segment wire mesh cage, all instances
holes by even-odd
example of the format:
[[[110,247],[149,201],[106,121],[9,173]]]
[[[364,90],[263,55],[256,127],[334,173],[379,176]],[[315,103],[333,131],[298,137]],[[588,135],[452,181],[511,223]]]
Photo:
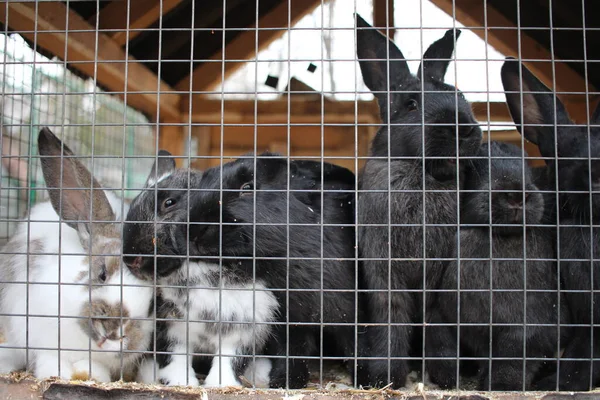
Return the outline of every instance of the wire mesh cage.
[[[0,374],[25,371],[42,380],[54,377],[72,381],[133,382],[159,386],[346,389],[353,397],[392,390],[531,391],[588,391],[599,383],[597,315],[598,216],[600,181],[597,94],[598,29],[594,1],[494,0],[95,0],[47,1],[7,1],[0,4],[0,42],[2,94],[0,204]]]

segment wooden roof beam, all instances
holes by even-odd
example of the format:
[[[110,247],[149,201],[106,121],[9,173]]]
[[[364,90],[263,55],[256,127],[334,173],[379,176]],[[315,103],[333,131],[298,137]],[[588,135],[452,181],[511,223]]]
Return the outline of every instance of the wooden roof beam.
[[[100,29],[118,29],[118,31],[106,32],[119,46],[123,46],[141,33],[140,29],[148,28],[161,18],[161,2],[162,4],[162,15],[165,15],[184,1],[182,0],[123,0],[119,1],[114,1],[100,10],[98,24]],[[91,25],[96,26],[96,14],[87,20]],[[129,35],[127,38],[127,29],[129,29]],[[129,21],[128,18],[128,7],[129,9]]]
[[[193,91],[208,91],[212,90],[245,64],[237,61],[230,62],[227,60],[247,60],[256,58],[257,53],[281,36],[300,19],[312,11],[316,6],[320,4],[322,0],[283,0],[249,28],[258,28],[258,46],[255,45],[257,31],[253,29],[240,32],[225,48],[225,55],[222,51],[216,52],[211,58],[195,68],[192,74],[181,80],[176,86],[179,91],[189,91],[191,78]],[[224,75],[222,73],[222,60],[225,60]],[[182,112],[188,112],[183,107]],[[288,16],[290,22],[288,27]]]
[[[548,86],[553,88],[553,75],[556,80],[555,92],[586,92],[586,90],[595,90],[591,84],[587,85],[583,77],[564,62],[555,59],[554,68],[551,62],[553,58],[549,50],[545,48],[523,31],[518,31],[516,25],[497,10],[488,2],[484,0],[431,0],[431,2],[461,23],[467,28],[479,28],[472,31],[500,52],[507,56],[521,57],[528,68]],[[537,60],[547,60],[549,62],[541,62]],[[519,38],[521,45],[519,53]],[[536,60],[529,62],[525,60]]]
[[[65,4],[54,2],[22,3],[11,2],[0,8],[0,20],[10,28],[71,65],[73,67],[92,77],[96,75],[97,82],[111,91],[117,92],[122,99],[127,92],[127,104],[155,118],[159,108],[160,119],[167,118],[180,119],[179,106],[180,96],[172,92],[173,88],[162,81],[152,72],[134,58],[127,55],[114,41],[104,34],[95,32],[95,28],[76,13],[68,9]]]

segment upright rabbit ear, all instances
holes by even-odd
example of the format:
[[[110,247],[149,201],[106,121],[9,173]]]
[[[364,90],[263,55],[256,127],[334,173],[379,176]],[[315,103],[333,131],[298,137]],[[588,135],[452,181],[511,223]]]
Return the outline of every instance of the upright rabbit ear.
[[[423,59],[418,71],[417,76],[419,78],[436,80],[442,82],[444,81],[444,78],[455,48],[455,43],[460,37],[461,31],[452,29],[447,31],[443,37],[431,44],[424,54]],[[424,75],[420,75],[422,71]]]
[[[47,186],[53,208],[68,225],[76,229],[81,233],[83,228],[89,234],[91,221],[114,221],[115,215],[103,189],[83,164],[73,157],[73,152],[64,144],[47,128],[43,128],[40,132],[38,138],[38,145],[41,161],[42,170]]]
[[[383,111],[387,108],[387,92],[391,83],[401,83],[412,78],[408,65],[401,51],[397,48],[395,44],[366,22],[360,15],[356,14],[357,38],[357,54],[364,82],[377,98]]]
[[[501,70],[501,76],[510,112],[518,130],[528,140],[538,145],[542,157],[554,157],[556,144],[555,131],[555,124],[566,125],[572,122],[563,104],[556,95],[523,65],[513,58],[508,57]]]
[[[171,153],[165,150],[159,150],[157,156],[157,160],[155,161],[145,184],[146,188],[154,186],[154,185],[170,175],[175,171],[176,167],[175,160]]]

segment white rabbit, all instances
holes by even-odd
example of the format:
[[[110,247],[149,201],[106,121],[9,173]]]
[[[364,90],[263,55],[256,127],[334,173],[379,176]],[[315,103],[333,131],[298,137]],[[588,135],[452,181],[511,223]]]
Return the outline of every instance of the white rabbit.
[[[119,377],[121,371],[130,372],[150,343],[153,325],[151,320],[153,288],[131,274],[127,268],[122,268],[121,254],[121,227],[118,222],[128,206],[113,194],[103,189],[84,166],[73,157],[73,152],[45,127],[37,138],[43,171],[51,200],[37,205],[31,209],[28,220],[22,223],[0,254],[0,325],[4,329],[5,342],[0,345],[0,374],[28,367],[40,379],[57,376],[67,379],[92,379],[103,382]]]

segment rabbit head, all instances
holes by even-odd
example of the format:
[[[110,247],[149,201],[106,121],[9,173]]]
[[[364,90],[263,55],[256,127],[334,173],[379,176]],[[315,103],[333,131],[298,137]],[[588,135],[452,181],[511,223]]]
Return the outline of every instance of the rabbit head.
[[[202,175],[200,171],[185,169],[176,169],[175,159],[166,150],[160,150],[142,191],[133,201],[128,212],[124,228],[123,245],[123,259],[131,272],[141,279],[152,280],[154,276],[158,278],[169,275],[181,266],[187,251],[188,237],[186,225],[188,218],[188,205],[190,189],[198,186]],[[155,255],[157,255],[155,267]]]
[[[569,116],[564,105],[557,96],[523,65],[513,58],[508,58],[503,65],[501,73],[509,110],[519,132],[528,140],[537,145],[548,166],[547,172],[552,182],[558,174],[558,187],[562,216],[590,216],[590,195],[593,210],[600,210],[600,146],[600,106],[596,108],[590,120],[591,126],[576,125]],[[597,220],[599,212],[593,217]]]
[[[450,30],[426,50],[417,75],[412,75],[402,53],[395,44],[357,15],[357,53],[364,82],[374,94],[377,99],[383,124],[372,143],[372,155],[382,157],[390,156],[395,157],[433,157],[426,162],[426,168],[435,175],[453,177],[456,173],[456,159],[457,153],[462,156],[475,154],[481,142],[482,132],[473,114],[471,106],[458,89],[443,82],[454,48],[454,43],[460,36],[460,30]]]
[[[533,175],[524,158],[528,155],[515,145],[491,141],[489,145],[485,143],[480,147],[479,158],[473,161],[472,168],[467,176],[461,218],[461,222],[465,224],[489,224],[500,225],[493,230],[499,233],[519,233],[523,228],[523,224],[539,224],[543,216],[544,204],[543,196],[533,182]]]
[[[156,276],[166,276],[180,266],[184,256],[213,259],[223,256],[228,257],[274,256],[279,255],[283,257],[287,254],[287,238],[299,233],[299,229],[290,229],[289,236],[285,225],[297,223],[314,224],[316,230],[321,220],[320,190],[354,189],[354,174],[347,169],[330,164],[308,161],[292,161],[266,153],[254,158],[244,158],[206,170],[201,173],[178,170],[156,184],[156,188],[144,192],[134,200],[127,218],[124,239],[124,253],[129,254],[124,260],[137,275],[152,279],[156,270]],[[352,213],[353,202],[345,200],[349,193],[340,193],[341,212]],[[320,241],[313,245],[311,237],[306,235],[299,239],[317,252],[320,247]],[[154,235],[154,215],[156,215],[156,234]],[[289,168],[290,191],[287,190]],[[325,184],[320,184],[323,173]],[[154,264],[155,246],[157,256]],[[334,216],[322,215],[326,219]],[[166,227],[163,221],[170,221]]]
[[[80,315],[79,324],[99,349],[119,350],[122,343],[124,349],[143,349],[147,344],[142,341],[140,319],[148,317],[153,289],[136,287],[142,283],[126,269],[122,267],[121,256],[121,227],[115,220],[115,214],[103,189],[83,164],[74,157],[73,152],[56,137],[48,128],[43,128],[39,134],[38,145],[43,173],[52,206],[63,222],[77,230],[80,243],[86,256],[82,258],[79,274],[75,283],[81,284],[81,295],[82,303]]]

